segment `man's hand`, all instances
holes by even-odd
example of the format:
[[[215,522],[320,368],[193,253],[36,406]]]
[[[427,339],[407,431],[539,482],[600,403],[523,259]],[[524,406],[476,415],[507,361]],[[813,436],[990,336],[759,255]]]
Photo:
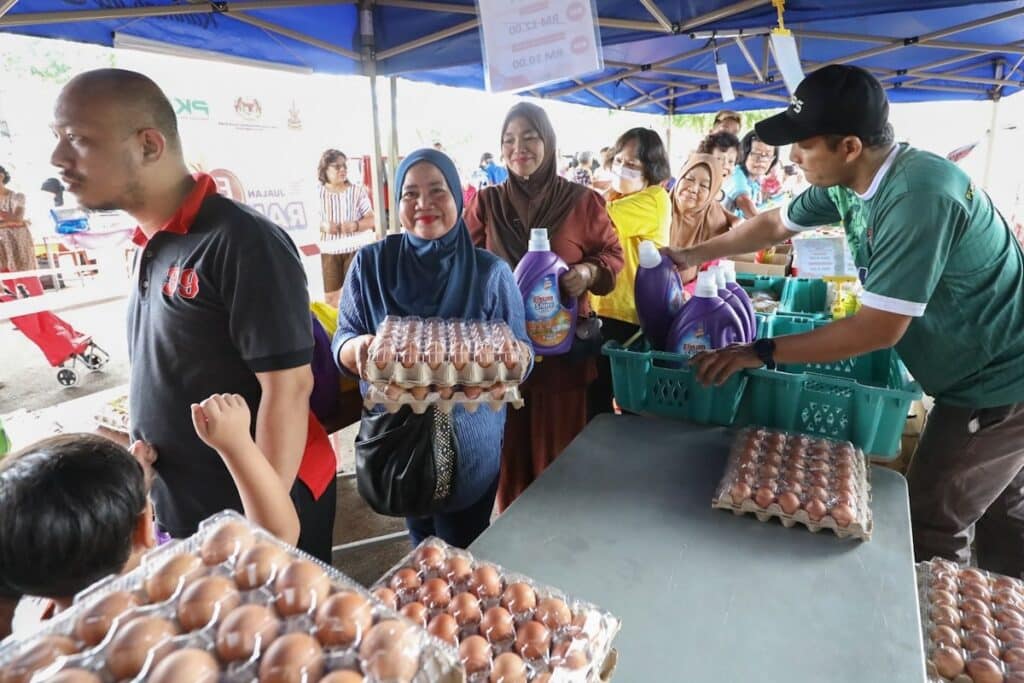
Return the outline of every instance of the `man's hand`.
[[[250,432],[251,414],[247,404],[241,396],[236,394],[215,394],[199,404],[192,404],[191,408],[193,423],[197,434],[203,442],[220,453],[236,453],[253,443]]]
[[[580,263],[573,266],[560,277],[560,285],[562,290],[566,295],[574,298],[583,295],[590,287],[596,278],[596,265],[589,263]]]
[[[695,368],[698,380],[705,386],[721,386],[735,373],[744,369],[754,369],[762,367],[763,363],[758,357],[751,344],[734,344],[725,348],[713,351],[700,353],[690,360],[689,364]]]
[[[144,475],[145,489],[148,493],[151,489],[155,475],[154,464],[158,458],[158,454],[155,448],[151,444],[138,440],[131,444],[129,451],[134,458],[139,462],[142,467]]]
[[[693,250],[689,248],[680,248],[667,246],[660,250],[663,255],[668,256],[675,265],[679,271],[692,267],[699,266],[701,262],[693,253]]]

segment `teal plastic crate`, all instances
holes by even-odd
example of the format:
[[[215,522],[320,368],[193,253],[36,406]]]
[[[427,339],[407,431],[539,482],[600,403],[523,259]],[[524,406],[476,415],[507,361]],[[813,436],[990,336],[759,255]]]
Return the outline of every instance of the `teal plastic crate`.
[[[777,300],[781,303],[786,282],[788,278],[771,276],[749,274],[745,273],[737,273],[736,278],[739,285],[744,288],[749,295],[762,292],[769,292],[773,298]]]
[[[736,418],[748,381],[746,374],[738,373],[721,387],[704,387],[696,379],[695,372],[686,364],[687,360],[683,355],[651,350],[646,341],[636,338],[623,345],[611,340],[603,346],[603,353],[610,358],[614,392],[617,402],[623,409],[631,412],[708,424],[731,425]]]
[[[748,372],[750,378],[736,424],[755,424],[850,441],[870,455],[891,459],[899,455],[902,435],[911,403],[921,397],[921,388],[911,377],[894,350],[885,349],[835,363],[782,365],[776,370],[753,370]],[[762,321],[760,332],[763,336],[775,337],[806,332],[829,323],[829,321],[778,315]]]
[[[824,319],[831,318],[831,313],[827,305],[827,284],[825,280],[806,278],[792,278],[786,278],[780,300],[779,313],[805,315]]]

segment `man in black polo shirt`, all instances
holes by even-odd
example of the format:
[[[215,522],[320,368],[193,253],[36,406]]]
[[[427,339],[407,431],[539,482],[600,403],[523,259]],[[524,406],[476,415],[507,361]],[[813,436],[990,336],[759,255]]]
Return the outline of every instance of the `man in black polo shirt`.
[[[192,534],[201,520],[223,509],[242,509],[237,490],[219,456],[200,441],[191,424],[190,406],[214,393],[241,393],[255,417],[255,441],[291,492],[302,524],[299,546],[329,563],[335,509],[334,458],[325,433],[309,412],[308,401],[313,382],[310,366],[313,344],[306,279],[297,250],[284,231],[250,209],[218,195],[212,177],[188,174],[172,106],[156,84],[141,74],[112,68],[84,73],[68,83],[57,100],[53,128],[58,141],[51,160],[80,204],[90,209],[123,209],[139,222],[134,241],[139,245],[128,317],[131,425],[132,437],[152,445],[156,454],[153,494],[159,524],[175,538]]]

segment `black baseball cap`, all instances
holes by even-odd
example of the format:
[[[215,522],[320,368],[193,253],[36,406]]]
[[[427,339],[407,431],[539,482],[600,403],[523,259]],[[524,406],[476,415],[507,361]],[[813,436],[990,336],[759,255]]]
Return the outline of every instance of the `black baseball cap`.
[[[829,65],[815,71],[805,77],[797,87],[786,111],[759,122],[755,126],[756,133],[764,143],[776,146],[789,144],[820,135],[832,134],[856,136],[865,139],[881,133],[888,122],[888,101],[881,83],[863,68],[847,65]]]

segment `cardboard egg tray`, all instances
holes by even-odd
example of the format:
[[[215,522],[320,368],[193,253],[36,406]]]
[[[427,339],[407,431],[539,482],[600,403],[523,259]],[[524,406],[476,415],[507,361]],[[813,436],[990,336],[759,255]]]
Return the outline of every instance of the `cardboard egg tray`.
[[[146,554],[140,566],[126,575],[108,577],[76,596],[73,605],[28,639],[8,639],[0,645],[0,679],[6,683],[42,683],[63,674],[73,681],[93,683],[187,681],[191,683],[251,683],[255,681],[323,681],[352,679],[341,672],[359,673],[372,681],[397,679],[421,683],[462,683],[465,679],[455,650],[387,606],[345,575],[284,543],[230,510],[207,519],[193,537],[162,546]]]
[[[429,538],[390,570],[373,587],[374,594],[427,627],[429,632],[458,646],[469,683],[502,680],[524,680],[534,683],[578,683],[610,680],[617,658],[611,644],[621,625],[617,618],[603,609],[492,563],[480,560],[467,551],[453,547],[436,538]],[[499,669],[507,665],[514,673],[503,679]]]
[[[97,424],[110,430],[125,434],[129,433],[129,418],[128,399],[127,395],[121,395],[105,403],[100,409],[94,417]]]
[[[508,325],[502,321],[481,321],[405,318],[389,316],[380,325],[371,346],[364,379],[381,389],[391,385],[408,388],[429,386],[442,387],[468,386],[475,387],[488,387],[497,383],[516,385],[522,381],[529,366],[531,350],[516,339]],[[465,353],[456,352],[456,347],[461,345]]]
[[[432,405],[445,412],[451,412],[456,405],[463,405],[468,412],[473,413],[483,406],[495,412],[505,405],[518,409],[524,405],[524,401],[517,386],[507,387],[501,397],[497,398],[487,390],[470,399],[462,390],[441,393],[433,386],[422,398],[418,398],[409,389],[400,389],[396,392],[392,386],[387,392],[371,385],[364,396],[364,405],[368,410],[379,406],[393,414],[408,404],[416,414],[422,414]]]
[[[964,568],[947,560],[937,558],[916,565],[928,683],[988,683],[995,680],[1004,683],[1024,683],[1024,584],[1021,580],[972,568]]]
[[[731,510],[737,514],[753,514],[762,522],[777,517],[787,528],[799,523],[814,532],[829,529],[841,538],[870,539],[873,523],[870,505],[870,488],[864,454],[848,442],[840,442],[763,428],[752,427],[743,430],[737,435],[723,476],[712,502],[713,507]]]

